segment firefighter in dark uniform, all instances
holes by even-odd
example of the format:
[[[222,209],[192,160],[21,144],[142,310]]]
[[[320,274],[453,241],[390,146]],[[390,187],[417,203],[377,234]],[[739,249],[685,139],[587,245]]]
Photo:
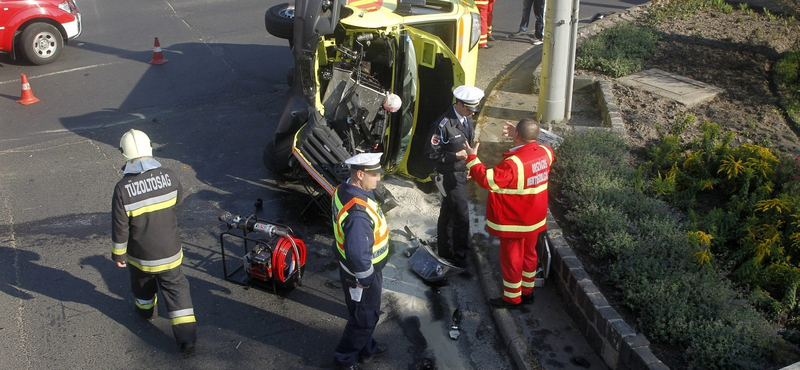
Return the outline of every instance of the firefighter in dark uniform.
[[[382,270],[388,258],[388,225],[372,191],[377,187],[382,171],[380,164],[381,153],[361,153],[344,161],[350,166],[350,179],[336,188],[332,198],[332,221],[335,237],[335,254],[339,263],[339,274],[349,315],[344,331],[334,353],[334,363],[337,369],[358,369],[356,362],[367,363],[376,356],[385,352],[389,347],[385,344],[378,344],[372,336],[380,316],[382,281]]]
[[[437,224],[437,246],[439,256],[452,262],[455,266],[465,268],[465,274],[469,276],[466,251],[469,247],[469,215],[467,197],[467,176],[468,172],[465,162],[467,155],[463,145],[468,142],[471,146],[474,136],[474,126],[472,117],[478,110],[478,106],[485,93],[481,89],[471,86],[459,86],[453,92],[456,103],[436,121],[430,131],[430,144],[426,146],[425,157],[435,162],[435,177],[443,197]]]
[[[132,129],[121,136],[120,149],[127,161],[123,170],[123,178],[115,185],[112,202],[112,259],[121,268],[128,267],[137,313],[148,320],[156,316],[157,292],[160,287],[167,308],[175,339],[185,358],[195,355],[196,325],[189,284],[181,269],[183,254],[178,230],[176,206],[183,200],[183,190],[177,173],[165,168],[153,157],[150,139],[144,132]]]

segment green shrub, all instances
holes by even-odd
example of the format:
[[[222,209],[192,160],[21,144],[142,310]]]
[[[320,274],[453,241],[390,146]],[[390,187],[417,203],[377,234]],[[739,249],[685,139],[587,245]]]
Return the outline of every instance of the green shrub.
[[[601,204],[593,203],[586,207],[575,208],[567,217],[567,219],[582,226],[581,234],[585,238],[593,241],[590,246],[589,252],[594,256],[598,258],[606,258],[614,255],[622,250],[628,250],[636,248],[635,242],[630,234],[624,231],[624,227],[620,226],[630,222],[625,213],[621,208],[613,205],[607,206]]]
[[[800,157],[784,153],[779,154],[779,162],[775,168],[775,175],[776,191],[786,193],[791,196],[800,196]]]
[[[800,120],[800,49],[783,54],[774,67],[774,77],[776,85],[780,87],[779,92],[781,92],[780,103],[784,110],[797,121]]]
[[[726,247],[730,242],[738,240],[742,238],[744,234],[739,228],[738,219],[738,215],[726,210],[718,208],[713,208],[703,215],[698,215],[693,209],[688,212],[689,217],[690,229],[695,230],[703,230],[713,237],[710,244],[711,253],[725,259],[729,253]]]
[[[595,37],[587,40],[578,45],[576,60],[576,67],[580,69],[595,70],[613,77],[618,77],[640,71],[644,61],[654,51],[659,37],[657,32],[651,28],[640,26],[630,22],[620,22],[602,31]]]
[[[759,203],[763,198],[758,191],[767,172],[756,157],[766,154],[761,149],[753,147],[728,148],[727,141],[720,140],[714,124],[705,124],[708,131],[703,141],[692,145],[707,148],[702,163],[723,163],[709,159],[727,154],[751,167],[749,184],[733,187],[737,192],[725,208],[712,208],[706,215],[689,211],[687,218],[660,199],[649,197],[640,190],[642,171],[631,170],[631,158],[622,140],[608,132],[592,132],[567,136],[559,149],[551,178],[562,189],[569,219],[586,242],[591,253],[610,261],[609,276],[621,289],[625,304],[637,313],[639,323],[650,338],[680,344],[691,367],[701,369],[762,369],[766,363],[781,364],[798,359],[797,349],[778,336],[778,329],[755,310],[726,277],[727,266],[696,259],[698,246],[687,237],[690,230],[704,230],[715,237],[701,232],[713,255],[732,260],[753,258],[746,252],[726,249],[729,243],[738,241],[761,222],[768,223],[771,219],[748,217],[758,203],[764,213],[775,212],[775,203]],[[780,295],[766,293],[746,296],[760,306],[774,307],[773,316],[789,320],[792,312],[800,311],[797,298],[800,275],[798,271],[777,266],[764,269],[759,264],[758,282],[771,289],[776,285],[788,286]],[[786,338],[800,337],[795,331],[787,331]],[[720,176],[729,176],[728,171],[720,171]],[[782,173],[789,177],[791,171],[784,169]]]
[[[765,360],[769,357],[771,352],[776,348],[785,346],[776,336],[774,327],[764,320],[758,320],[759,315],[740,301],[733,301],[726,310],[721,312],[732,313],[727,317],[698,323],[691,328],[692,336],[687,351],[687,355],[696,369],[763,369]]]

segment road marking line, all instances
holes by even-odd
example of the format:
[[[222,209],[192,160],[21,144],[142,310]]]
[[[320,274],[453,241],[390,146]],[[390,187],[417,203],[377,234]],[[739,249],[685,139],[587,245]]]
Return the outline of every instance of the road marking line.
[[[67,70],[55,72],[50,73],[36,76],[26,76],[29,80],[44,77],[66,73],[78,71],[93,68],[105,66],[115,64],[122,63],[120,62],[113,62],[109,63],[106,63],[87,66],[75,68]],[[10,83],[18,83],[20,80],[15,80],[11,81],[0,81],[0,85]]]
[[[52,130],[46,130],[32,133],[31,135],[60,133],[79,132],[90,130],[113,127],[125,124],[139,121],[144,120],[147,118],[144,114],[136,113],[131,113],[129,114],[135,117],[126,120],[96,125],[79,127],[58,129]]]

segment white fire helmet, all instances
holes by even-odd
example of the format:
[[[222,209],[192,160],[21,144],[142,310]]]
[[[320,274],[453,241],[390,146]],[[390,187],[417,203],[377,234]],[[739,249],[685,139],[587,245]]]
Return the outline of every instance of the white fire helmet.
[[[398,95],[392,93],[388,93],[383,103],[383,108],[388,112],[392,113],[396,112],[400,109],[402,104],[401,99]]]
[[[127,161],[143,157],[152,157],[152,146],[149,137],[142,131],[131,129],[123,135],[120,141],[120,150]]]

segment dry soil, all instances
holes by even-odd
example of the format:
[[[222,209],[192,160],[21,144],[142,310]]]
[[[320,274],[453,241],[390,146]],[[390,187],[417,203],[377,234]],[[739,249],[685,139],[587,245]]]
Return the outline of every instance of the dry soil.
[[[736,9],[732,14],[726,14],[718,10],[700,12],[694,15],[671,20],[658,26],[662,39],[656,52],[645,64],[644,69],[659,69],[706,83],[726,90],[713,101],[688,108],[672,100],[617,84],[614,85],[614,94],[622,111],[631,144],[637,147],[646,146],[658,138],[656,127],[668,128],[674,126],[680,117],[690,114],[697,118],[680,138],[690,140],[700,133],[699,126],[705,120],[717,123],[726,131],[734,132],[737,143],[756,143],[800,155],[799,131],[781,112],[775,86],[771,82],[772,68],[779,55],[800,42],[800,22],[757,12]]]

